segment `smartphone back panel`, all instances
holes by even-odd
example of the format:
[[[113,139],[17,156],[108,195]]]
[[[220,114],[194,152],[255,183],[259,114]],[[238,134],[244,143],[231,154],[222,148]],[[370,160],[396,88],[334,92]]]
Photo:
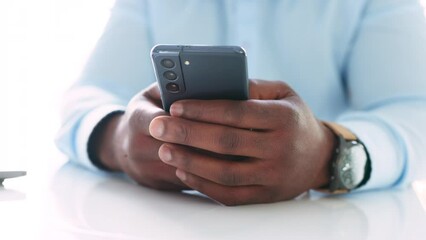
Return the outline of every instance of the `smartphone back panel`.
[[[174,101],[185,99],[221,99],[244,100],[248,99],[248,82],[246,58],[245,52],[242,48],[233,46],[187,46],[165,45],[158,45],[152,49],[152,60],[158,83],[159,83],[163,103],[163,107],[167,112]]]

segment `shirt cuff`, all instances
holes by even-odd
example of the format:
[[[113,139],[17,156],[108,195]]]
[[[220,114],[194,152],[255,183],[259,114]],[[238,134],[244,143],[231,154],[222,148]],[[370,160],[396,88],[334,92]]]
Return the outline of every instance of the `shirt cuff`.
[[[352,131],[364,144],[369,154],[372,166],[371,176],[368,182],[363,186],[358,189],[360,190],[366,190],[391,187],[399,183],[404,172],[405,167],[404,160],[404,148],[397,135],[393,132],[392,128],[379,118],[368,116],[359,116],[343,119],[338,123]]]
[[[119,105],[107,105],[105,106],[99,107],[89,112],[83,119],[78,129],[76,136],[76,143],[77,161],[88,168],[96,170],[98,169],[92,162],[89,157],[88,151],[88,147],[89,139],[93,131],[97,125],[99,123],[106,117],[110,114],[114,112],[124,112],[126,107]]]

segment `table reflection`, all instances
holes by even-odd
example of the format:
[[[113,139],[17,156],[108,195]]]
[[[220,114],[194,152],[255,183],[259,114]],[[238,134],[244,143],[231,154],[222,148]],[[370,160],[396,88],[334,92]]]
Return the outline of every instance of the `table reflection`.
[[[53,218],[64,219],[56,225],[63,230],[86,235],[123,239],[143,238],[152,239],[228,239],[267,239],[282,236],[293,238],[311,239],[322,237],[330,239],[403,239],[407,232],[424,235],[426,231],[418,226],[422,222],[426,227],[426,216],[412,189],[401,191],[394,190],[338,196],[306,196],[297,200],[277,203],[232,207],[225,207],[203,196],[179,193],[162,192],[138,186],[123,176],[92,172],[68,163],[57,172],[51,184],[56,205],[51,209]]]
[[[11,201],[24,200],[26,197],[25,193],[12,189],[8,189],[7,187],[1,186],[0,187],[0,202],[5,201]]]

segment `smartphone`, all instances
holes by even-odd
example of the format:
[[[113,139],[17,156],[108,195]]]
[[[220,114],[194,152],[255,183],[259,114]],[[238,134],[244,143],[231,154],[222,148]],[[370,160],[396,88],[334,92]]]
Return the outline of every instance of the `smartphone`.
[[[249,92],[246,53],[243,48],[236,46],[213,46],[191,45],[155,45],[151,51],[151,58],[155,74],[160,90],[164,110],[168,112],[172,103],[179,100],[186,99],[201,99],[205,100],[218,99],[247,100]]]

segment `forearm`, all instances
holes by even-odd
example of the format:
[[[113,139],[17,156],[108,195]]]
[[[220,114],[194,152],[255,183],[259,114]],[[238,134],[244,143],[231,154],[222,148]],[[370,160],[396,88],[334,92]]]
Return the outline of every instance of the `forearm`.
[[[117,1],[111,13],[111,17],[103,33],[91,55],[77,83],[65,94],[62,117],[62,125],[57,136],[56,143],[59,149],[69,158],[90,168],[94,167],[88,155],[88,141],[91,134],[100,121],[113,112],[124,111],[132,96],[152,82],[153,77],[149,62],[149,51],[152,45],[147,40],[146,24],[144,15],[138,13],[143,10],[144,2],[133,0],[128,1]]]

